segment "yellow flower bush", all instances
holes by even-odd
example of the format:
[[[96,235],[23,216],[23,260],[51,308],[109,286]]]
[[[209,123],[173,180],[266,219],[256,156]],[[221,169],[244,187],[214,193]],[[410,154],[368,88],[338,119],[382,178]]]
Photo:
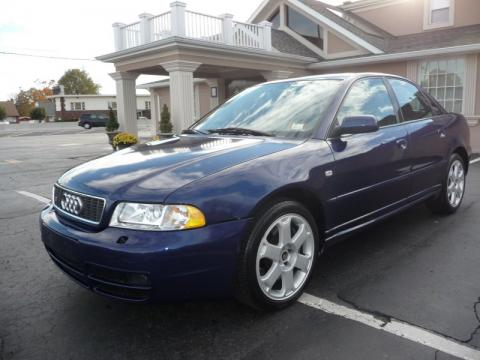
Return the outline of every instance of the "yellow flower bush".
[[[121,145],[131,146],[137,144],[138,140],[136,136],[128,133],[118,133],[113,139],[113,147],[117,147]]]

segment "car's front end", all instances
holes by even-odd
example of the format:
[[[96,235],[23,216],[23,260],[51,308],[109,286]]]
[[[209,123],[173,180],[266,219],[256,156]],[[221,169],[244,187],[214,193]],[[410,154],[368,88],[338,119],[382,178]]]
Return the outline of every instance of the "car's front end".
[[[304,194],[322,185],[322,180],[311,182],[309,169],[318,169],[319,163],[332,161],[331,151],[325,140],[310,140],[342,81],[341,79],[309,80],[274,83],[249,89],[226,103],[188,130],[186,134],[129,148],[75,167],[61,176],[54,187],[52,204],[42,211],[40,222],[43,243],[54,263],[81,285],[101,295],[132,302],[226,297],[236,294],[239,272],[245,266],[238,263],[244,257],[245,240],[249,239],[256,217],[274,193],[295,188]],[[291,301],[304,285],[312,266],[311,261],[295,291],[279,301]],[[318,244],[311,242],[307,254],[314,255]],[[292,230],[298,231],[300,224],[294,223]],[[236,126],[245,121],[247,126]],[[293,277],[292,267],[288,270]]]

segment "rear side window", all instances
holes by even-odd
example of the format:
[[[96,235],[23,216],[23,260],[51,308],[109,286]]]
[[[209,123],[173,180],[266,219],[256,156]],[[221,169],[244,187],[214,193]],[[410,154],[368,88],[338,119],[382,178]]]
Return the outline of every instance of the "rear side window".
[[[338,125],[343,123],[344,118],[352,116],[371,115],[376,118],[379,127],[391,125],[397,123],[397,119],[393,105],[386,86],[381,78],[360,79],[352,86],[338,112],[336,121]]]
[[[425,100],[419,89],[411,83],[397,79],[387,79],[392,87],[397,99],[405,122],[431,117],[432,115],[432,110]]]
[[[88,120],[90,119],[90,115],[88,114],[82,114],[80,117],[81,120]]]

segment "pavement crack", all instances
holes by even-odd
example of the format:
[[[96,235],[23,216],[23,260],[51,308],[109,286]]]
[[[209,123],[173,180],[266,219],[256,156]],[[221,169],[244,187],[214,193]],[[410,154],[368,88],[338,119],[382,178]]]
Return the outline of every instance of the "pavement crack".
[[[468,343],[472,341],[475,336],[480,332],[480,298],[478,298],[476,302],[473,305],[473,309],[474,315],[478,322],[479,323],[477,327],[473,330],[468,339],[464,341],[464,343]]]
[[[355,309],[362,312],[367,313],[371,315],[377,319],[383,322],[382,327],[383,327],[392,321],[392,316],[383,313],[375,310],[368,309],[361,307],[354,302],[341,296],[340,294],[336,294],[337,298],[341,300],[342,302],[346,303]]]
[[[480,325],[474,329],[469,339],[465,340],[458,339],[449,335],[411,322],[403,319],[393,317],[393,316],[374,310],[362,307],[358,305],[354,302],[345,298],[341,294],[336,294],[337,298],[357,310],[371,315],[377,319],[383,322],[382,327],[386,326],[389,323],[393,320],[404,323],[429,332],[435,334],[439,335],[447,339],[460,343],[466,344],[473,339],[476,333],[480,331]],[[474,304],[474,309],[476,318],[480,321],[480,297],[479,301]]]

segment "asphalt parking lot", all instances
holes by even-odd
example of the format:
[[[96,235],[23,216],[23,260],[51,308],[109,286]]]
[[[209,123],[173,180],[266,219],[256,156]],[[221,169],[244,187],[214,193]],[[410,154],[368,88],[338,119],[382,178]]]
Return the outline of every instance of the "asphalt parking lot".
[[[480,358],[480,162],[471,165],[464,202],[457,214],[449,217],[433,216],[421,205],[357,235],[328,250],[322,258],[306,291],[318,304],[298,303],[283,311],[275,313],[258,313],[231,300],[166,304],[134,305],[115,302],[95,295],[79,287],[57,269],[44,251],[39,235],[38,216],[43,205],[42,198],[49,198],[53,182],[66,170],[87,160],[110,152],[103,130],[88,131],[77,129],[70,131],[5,132],[0,137],[0,294],[0,359],[340,359],[429,359]],[[390,331],[395,322],[406,325],[404,331]],[[454,357],[444,347],[459,349]]]

